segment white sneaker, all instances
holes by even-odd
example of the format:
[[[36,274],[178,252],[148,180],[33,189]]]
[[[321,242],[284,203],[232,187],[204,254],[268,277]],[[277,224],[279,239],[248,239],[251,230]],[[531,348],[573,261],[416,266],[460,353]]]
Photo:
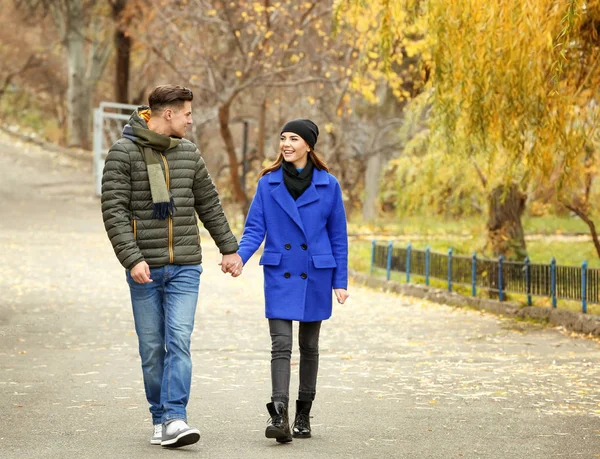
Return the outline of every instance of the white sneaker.
[[[200,433],[198,429],[192,428],[184,421],[179,419],[170,421],[162,425],[162,437],[161,446],[175,448],[192,444],[198,442],[200,438]]]
[[[150,441],[151,445],[160,445],[162,440],[162,424],[158,424],[153,426],[154,429],[153,434]]]

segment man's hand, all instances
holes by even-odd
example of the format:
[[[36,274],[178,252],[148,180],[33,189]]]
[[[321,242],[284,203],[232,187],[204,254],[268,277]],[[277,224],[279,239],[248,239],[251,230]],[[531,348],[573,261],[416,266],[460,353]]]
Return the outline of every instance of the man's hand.
[[[346,289],[334,289],[334,292],[337,299],[338,303],[343,304],[349,296],[349,294]]]
[[[150,269],[148,265],[145,261],[141,261],[133,267],[130,271],[131,276],[135,282],[141,284],[153,282],[150,276]]]
[[[238,277],[242,272],[243,266],[243,262],[239,254],[235,253],[233,254],[223,255],[222,260],[219,264],[223,273],[231,273],[232,277]]]

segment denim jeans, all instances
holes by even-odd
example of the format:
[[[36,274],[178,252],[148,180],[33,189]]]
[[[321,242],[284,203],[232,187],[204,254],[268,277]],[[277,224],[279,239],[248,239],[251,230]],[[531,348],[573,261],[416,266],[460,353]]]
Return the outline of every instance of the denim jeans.
[[[292,333],[293,329],[291,320],[269,319],[270,334],[272,343],[271,362],[272,401],[280,401],[287,404],[289,400],[290,369],[293,337]],[[298,337],[300,353],[299,383],[298,400],[305,401],[311,401],[315,400],[319,358],[319,351],[318,347],[321,321],[315,322],[299,322],[299,330]]]
[[[138,338],[146,397],[149,403],[153,424],[160,424],[173,419],[187,420],[186,408],[189,398],[191,382],[192,365],[190,347],[202,268],[201,265],[168,265],[150,269],[152,282],[144,284],[135,283],[129,271],[125,272],[130,289],[135,327]]]

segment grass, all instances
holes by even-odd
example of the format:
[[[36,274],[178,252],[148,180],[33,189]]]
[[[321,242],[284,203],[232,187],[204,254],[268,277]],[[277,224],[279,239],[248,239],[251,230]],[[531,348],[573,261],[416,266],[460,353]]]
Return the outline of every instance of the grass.
[[[422,218],[410,217],[398,222],[378,222],[372,225],[365,225],[360,222],[352,222],[349,226],[349,231],[356,243],[363,242],[370,246],[370,241],[374,238],[380,241],[394,241],[395,245],[407,246],[410,241],[414,248],[423,250],[428,246],[435,252],[446,253],[451,247],[456,255],[471,255],[475,252],[482,258],[487,257],[483,249],[486,243],[486,229],[484,221],[475,219],[445,220],[426,216]],[[566,217],[531,217],[523,220],[528,254],[532,263],[549,263],[553,256],[559,265],[580,266],[583,261],[587,261],[590,268],[600,268],[600,260],[591,241],[586,238],[589,233],[587,226],[578,218]]]
[[[422,250],[429,246],[432,251],[446,254],[451,246],[456,255],[471,255],[476,251],[479,257],[485,257],[481,250],[484,246],[486,233],[485,222],[474,219],[464,219],[457,221],[446,221],[429,217],[411,217],[398,222],[379,222],[373,225],[365,225],[355,221],[348,226],[351,235],[349,262],[351,269],[365,273],[370,273],[372,238],[384,242],[393,241],[395,246],[406,246],[411,242],[413,249]],[[524,227],[526,234],[538,236],[527,241],[527,249],[531,262],[540,264],[549,263],[553,256],[559,265],[578,266],[586,259],[590,268],[600,268],[600,260],[591,241],[575,237],[561,237],[566,235],[570,236],[588,234],[588,228],[581,220],[569,217],[532,217],[524,220]],[[558,308],[573,311],[581,311],[581,302],[558,300]],[[551,307],[550,298],[533,297],[533,305],[543,307]],[[397,282],[406,283],[406,273],[391,272],[391,279]],[[509,294],[510,300],[526,305],[526,297],[522,295]],[[587,309],[590,314],[600,315],[600,305],[588,304]],[[466,295],[472,294],[470,287],[456,285],[454,290]],[[440,288],[447,288],[447,282],[431,279],[430,285]],[[424,279],[411,275],[411,283],[424,283]],[[375,270],[374,276],[385,277],[385,270]],[[487,296],[487,292],[479,291],[480,295]]]
[[[576,301],[558,300],[557,305],[558,309],[578,312],[582,312],[582,303]],[[527,306],[527,299],[526,295],[509,293],[505,295],[505,300],[513,302],[523,306]],[[452,284],[453,291],[465,296],[472,296],[472,291],[471,286],[460,284]],[[532,299],[532,305],[539,307],[551,307],[551,302],[550,298],[544,297],[534,297]],[[396,272],[390,272],[390,280],[399,283],[406,284],[406,273]],[[449,287],[447,281],[430,278],[429,286],[445,290]],[[600,315],[600,305],[587,303],[587,314]],[[410,281],[411,284],[416,284],[425,285],[425,277],[411,274]],[[373,272],[373,276],[379,278],[384,278],[386,275],[386,270],[379,268],[375,268]],[[486,290],[478,289],[475,295],[479,298],[493,298]],[[350,266],[355,269],[352,265],[352,261],[350,261]],[[366,272],[370,272],[370,267]]]
[[[400,219],[392,217],[379,220],[374,223],[366,224],[357,219],[351,223],[349,228],[351,232],[362,234],[377,233],[375,234],[434,236],[455,236],[468,237],[474,234],[485,233],[486,223],[485,217],[468,217],[452,220],[447,219],[437,216],[413,216]],[[523,222],[524,231],[526,235],[562,235],[566,234],[589,235],[589,228],[581,219],[569,216],[542,216],[540,217],[524,217]]]

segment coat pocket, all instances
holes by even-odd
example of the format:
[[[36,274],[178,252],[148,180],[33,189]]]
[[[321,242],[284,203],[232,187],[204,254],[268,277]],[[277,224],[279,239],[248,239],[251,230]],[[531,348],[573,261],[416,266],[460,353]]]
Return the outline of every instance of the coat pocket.
[[[337,264],[333,255],[329,254],[323,255],[313,255],[312,258],[315,268],[336,268]]]
[[[273,252],[264,252],[260,259],[259,264],[260,265],[274,266],[278,266],[280,264],[282,255],[281,253]]]

